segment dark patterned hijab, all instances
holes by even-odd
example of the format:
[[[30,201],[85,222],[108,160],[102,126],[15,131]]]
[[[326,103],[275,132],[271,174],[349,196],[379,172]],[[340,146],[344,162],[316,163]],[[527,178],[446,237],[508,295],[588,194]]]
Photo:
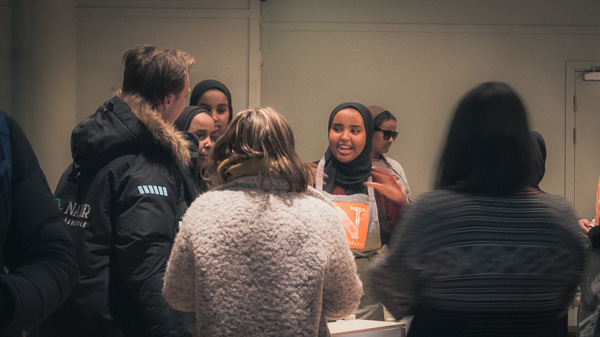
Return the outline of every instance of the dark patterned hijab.
[[[190,106],[196,106],[204,93],[212,89],[216,89],[224,93],[227,98],[229,109],[229,121],[233,120],[232,119],[233,111],[231,99],[231,94],[229,90],[226,85],[219,81],[210,79],[202,81],[195,86],[192,92],[190,100]]]
[[[367,193],[367,189],[363,184],[371,175],[371,153],[373,133],[373,122],[370,111],[363,104],[352,102],[347,102],[339,105],[333,110],[330,116],[328,126],[328,133],[331,128],[333,120],[336,114],[343,109],[350,108],[355,110],[361,115],[365,127],[366,137],[365,145],[359,156],[349,163],[343,163],[337,160],[328,147],[325,155],[325,163],[324,172],[328,177],[324,179],[325,183],[324,190],[331,193],[336,185],[346,189],[346,194],[361,193]]]

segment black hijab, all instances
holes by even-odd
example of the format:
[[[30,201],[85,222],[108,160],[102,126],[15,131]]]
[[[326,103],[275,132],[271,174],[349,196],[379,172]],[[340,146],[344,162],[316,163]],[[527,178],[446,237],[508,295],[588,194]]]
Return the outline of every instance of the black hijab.
[[[206,109],[201,108],[197,106],[186,106],[183,111],[179,116],[174,122],[175,128],[180,131],[185,131],[187,132],[190,126],[192,121],[195,116],[201,113],[208,113]]]
[[[532,143],[532,156],[533,154],[531,169],[531,179],[530,186],[539,189],[539,184],[542,180],[545,174],[545,163],[547,154],[546,149],[545,141],[541,134],[535,131],[531,131],[530,135]]]
[[[343,163],[337,160],[328,147],[325,156],[325,162],[324,173],[329,177],[323,179],[326,183],[323,189],[331,194],[335,186],[340,186],[346,190],[346,194],[361,193],[367,193],[367,189],[363,184],[371,175],[371,160],[372,140],[374,131],[373,126],[373,120],[370,112],[363,104],[352,102],[347,102],[339,105],[333,110],[330,116],[328,126],[328,133],[331,128],[334,117],[340,110],[348,108],[354,109],[361,115],[365,127],[366,137],[365,145],[359,156],[349,163]]]
[[[190,162],[188,165],[187,171],[182,171],[182,178],[184,181],[184,197],[189,206],[196,197],[200,193],[207,191],[207,184],[198,173],[197,164],[199,149],[199,139],[197,135],[188,131],[192,121],[195,116],[202,113],[207,113],[210,117],[210,113],[206,109],[195,106],[186,106],[180,116],[175,120],[174,125],[177,130],[182,132],[184,137],[188,142],[188,149],[190,153]]]
[[[219,81],[210,79],[202,81],[195,86],[192,92],[190,100],[190,105],[195,107],[202,96],[205,92],[212,89],[216,89],[224,93],[227,98],[228,102],[229,110],[229,121],[233,120],[232,119],[233,111],[231,100],[231,95],[229,90],[226,85]]]

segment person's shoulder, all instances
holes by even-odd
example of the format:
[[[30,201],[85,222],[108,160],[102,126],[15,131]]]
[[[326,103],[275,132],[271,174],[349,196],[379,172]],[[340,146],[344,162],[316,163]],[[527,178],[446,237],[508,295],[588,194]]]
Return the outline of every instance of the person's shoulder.
[[[533,196],[541,202],[548,203],[553,203],[557,205],[566,206],[571,207],[569,202],[563,197],[558,195],[543,192],[541,193],[537,193],[533,195]]]
[[[94,182],[101,184],[110,182],[114,189],[127,191],[132,189],[138,191],[143,194],[146,193],[168,196],[175,196],[178,188],[181,174],[174,162],[157,159],[149,159],[147,155],[143,152],[119,155],[113,158],[108,162],[99,168],[94,174]],[[163,195],[160,190],[154,193],[155,188],[160,188],[165,190]]]
[[[12,180],[23,180],[37,183],[47,187],[47,182],[44,174],[40,166],[36,155],[25,133],[17,121],[5,113],[6,120],[10,141],[10,150],[12,158]]]
[[[4,113],[8,130],[11,140],[11,142],[20,142],[25,139],[26,139],[26,136],[23,130],[16,120],[10,116],[6,113]]]
[[[517,202],[523,207],[528,207],[534,209],[539,212],[543,212],[545,211],[559,215],[566,216],[566,215],[570,216],[574,211],[572,205],[562,196],[542,192],[540,193],[519,195],[513,198],[512,202]]]
[[[283,179],[275,179],[269,180],[268,178],[263,181],[260,176],[244,176],[219,186],[214,189],[204,193],[197,198],[197,200],[213,200],[217,199],[222,200],[232,199],[231,202],[235,203],[235,198],[262,198],[267,195],[272,195],[278,198],[287,200],[291,202],[309,204],[331,208],[335,206],[320,192],[309,186],[305,192],[290,192],[288,182]]]
[[[467,194],[448,190],[435,190],[423,193],[416,199],[414,206],[424,207],[428,207],[431,205],[436,205],[448,201],[460,202],[460,201],[469,199],[471,197]]]
[[[566,245],[570,244],[567,239],[570,233],[571,237],[576,241],[579,249],[583,249],[587,243],[587,239],[583,233],[578,223],[577,217],[571,203],[562,196],[545,193],[539,193],[532,196],[533,201],[531,208],[537,216],[543,219],[546,228],[555,232],[562,238],[561,244]]]
[[[275,190],[261,189],[259,178],[242,177],[204,193],[197,197],[188,210],[197,214],[209,214],[213,212],[224,213],[238,213],[238,210],[245,209],[249,207],[257,207],[257,203],[261,203],[265,200],[269,200],[269,210],[276,212],[287,212],[297,217],[316,218],[323,216],[324,219],[332,218],[337,221],[337,214],[333,204],[320,192],[309,186],[305,192],[289,192],[287,181],[283,180],[282,187]]]
[[[539,211],[544,211],[557,218],[562,219],[569,220],[576,219],[574,210],[570,202],[563,197],[562,196],[545,193],[539,193],[531,196],[532,202],[532,207],[535,207]]]
[[[18,123],[7,113],[2,110],[0,110],[0,112],[4,117],[9,127],[10,128],[19,127]]]
[[[334,206],[332,202],[321,192],[310,186],[308,186],[306,192],[303,194],[312,199],[314,199],[314,202],[332,207]]]
[[[190,206],[187,212],[201,212],[210,214],[212,212],[227,212],[231,210],[239,209],[244,204],[252,204],[255,198],[260,198],[265,195],[264,191],[258,189],[259,184],[258,180],[243,177],[237,179],[232,182],[220,185],[199,195]]]
[[[392,166],[397,166],[402,167],[400,163],[396,160],[388,156],[384,156],[385,160]]]
[[[314,188],[309,186],[305,192],[299,194],[305,202],[305,207],[308,208],[308,212],[310,213],[311,209],[315,211],[324,212],[329,214],[333,213],[337,214],[334,203],[322,193]]]
[[[434,190],[420,194],[412,204],[406,206],[406,213],[416,217],[427,217],[439,221],[443,221],[446,217],[454,215],[461,212],[464,209],[471,209],[478,206],[477,196],[472,194],[446,190]]]

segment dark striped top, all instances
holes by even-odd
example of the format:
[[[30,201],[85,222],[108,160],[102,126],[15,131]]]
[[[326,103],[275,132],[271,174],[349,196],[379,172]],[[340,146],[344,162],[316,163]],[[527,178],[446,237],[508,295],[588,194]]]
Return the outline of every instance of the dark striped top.
[[[520,336],[555,335],[573,297],[584,266],[583,258],[585,238],[579,229],[573,210],[563,198],[543,193],[505,198],[488,197],[448,191],[435,191],[425,195],[415,204],[407,210],[391,241],[388,257],[372,269],[374,290],[384,304],[396,318],[415,314],[408,336]]]

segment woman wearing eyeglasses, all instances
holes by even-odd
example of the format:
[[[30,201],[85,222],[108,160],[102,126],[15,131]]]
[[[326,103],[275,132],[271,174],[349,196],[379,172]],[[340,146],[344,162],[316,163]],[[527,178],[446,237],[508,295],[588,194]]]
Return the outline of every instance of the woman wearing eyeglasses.
[[[397,138],[398,134],[397,130],[397,123],[396,119],[389,111],[382,107],[378,106],[369,106],[368,108],[373,118],[374,130],[372,145],[371,159],[374,166],[387,171],[396,177],[397,182],[401,185],[405,192],[410,204],[412,196],[408,182],[404,171],[401,165],[395,160],[384,155],[388,152],[392,144]]]

